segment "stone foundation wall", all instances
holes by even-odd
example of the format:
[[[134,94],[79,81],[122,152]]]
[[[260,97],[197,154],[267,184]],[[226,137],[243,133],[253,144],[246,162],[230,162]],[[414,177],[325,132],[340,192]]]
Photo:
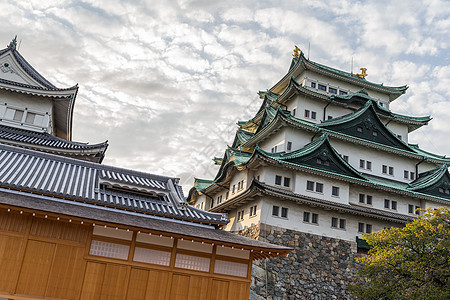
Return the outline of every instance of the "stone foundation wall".
[[[261,223],[241,231],[239,234],[259,240],[295,248],[288,256],[258,261],[253,264],[252,281],[250,296],[250,300],[278,299],[351,299],[347,289],[348,284],[359,280],[350,265],[356,256],[356,242],[351,242],[280,228],[272,227]]]

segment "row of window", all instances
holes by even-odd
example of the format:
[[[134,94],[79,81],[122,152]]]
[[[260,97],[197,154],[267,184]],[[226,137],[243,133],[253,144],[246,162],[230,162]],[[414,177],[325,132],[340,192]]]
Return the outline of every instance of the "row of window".
[[[360,193],[359,196],[359,203],[370,205],[374,204],[373,203],[373,197],[370,195],[368,195]],[[397,210],[397,201],[386,199],[384,201],[384,208],[388,209]],[[420,208],[419,206],[415,206],[410,204],[408,206],[408,213],[412,214],[413,213],[416,211],[414,210]]]
[[[327,91],[332,94],[338,94],[339,91],[339,95],[345,95],[349,94],[345,91],[339,90],[336,88],[330,87],[326,88],[328,87],[326,85],[314,82],[311,82],[310,85],[313,88],[317,88],[318,90]]]
[[[275,185],[282,185],[283,182],[283,186],[288,187],[290,187],[290,178],[288,177],[283,177],[279,175],[276,175],[275,178]]]
[[[5,113],[4,118],[9,119],[14,121],[28,124],[33,125],[38,125],[38,126],[42,125],[42,123],[44,119],[44,115],[36,113],[30,112],[28,110],[18,109],[7,107]]]
[[[372,163],[373,162],[361,159],[360,160],[360,167],[361,169],[372,170]],[[385,174],[394,175],[394,167],[386,165],[382,165],[382,173]],[[415,178],[415,172],[404,170],[404,178],[407,179],[414,180]],[[345,156],[344,154],[344,161],[345,159],[348,163],[348,156]]]
[[[287,218],[288,216],[288,208],[282,206],[280,211],[280,206],[275,206],[274,204],[272,211],[272,216],[278,216],[283,218]],[[281,211],[281,215],[280,213]]]
[[[293,150],[292,149],[292,142],[290,142],[288,141],[286,146],[286,150],[289,151]],[[275,146],[271,148],[271,153],[276,153],[278,150],[278,146]]]
[[[315,182],[311,181],[307,181],[306,190],[309,191],[313,191],[319,193],[323,193],[323,189],[324,187],[323,183]],[[336,186],[332,186],[332,196],[334,196],[339,197],[340,193],[340,188]]]
[[[245,211],[246,210],[240,210],[242,211],[238,211],[237,216],[237,221],[242,221],[244,219]],[[250,207],[250,212],[249,216],[252,217],[252,216],[256,216],[257,212],[257,205],[255,205]]]

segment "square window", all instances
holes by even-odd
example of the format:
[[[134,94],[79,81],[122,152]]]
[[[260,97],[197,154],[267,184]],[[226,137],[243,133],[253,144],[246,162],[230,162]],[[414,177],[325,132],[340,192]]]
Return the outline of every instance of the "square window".
[[[310,213],[308,212],[304,212],[304,214],[303,221],[306,222],[310,222]]]
[[[366,198],[366,204],[371,205],[372,205],[372,196],[371,195],[367,195]]]
[[[307,118],[311,117],[310,116],[310,111],[309,110],[305,110],[304,116]]]
[[[382,172],[383,174],[387,174],[387,166],[386,165],[382,165]]]
[[[371,170],[372,168],[372,162],[370,161],[366,161],[366,169]]]
[[[347,155],[343,155],[343,157],[344,161],[348,162],[349,161],[349,157]]]
[[[344,229],[345,229],[346,220],[344,219],[340,219],[339,222],[340,220],[339,224],[339,228]]]
[[[316,88],[316,83],[315,82],[311,82],[311,86],[312,88]]]
[[[307,190],[312,191],[314,190],[314,182],[310,181],[307,181]]]
[[[322,193],[323,191],[323,184],[321,183],[316,183],[316,192]]]
[[[27,112],[26,116],[25,123],[32,124],[33,124],[35,120],[36,114],[34,113]]]
[[[273,206],[272,215],[274,216],[278,216],[279,214],[279,206]]]
[[[364,223],[358,223],[358,232],[364,232]]]
[[[281,185],[282,179],[282,177],[278,175],[276,175],[275,178],[275,185]]]
[[[315,111],[311,111],[311,117],[312,119],[316,119],[316,112]]]
[[[389,175],[393,175],[394,173],[394,168],[393,167],[389,167]]]
[[[332,187],[332,195],[335,196],[339,196],[339,187],[333,186]]]
[[[361,203],[365,203],[365,195],[363,194],[359,194],[359,202]]]
[[[365,160],[362,160],[361,158],[360,163],[360,168],[364,168],[365,164]]]
[[[339,94],[340,95],[346,95],[349,94],[345,91],[341,91],[340,89]]]
[[[312,217],[312,223],[317,224],[318,224],[318,214],[314,214],[313,212]]]
[[[404,177],[405,179],[409,179],[409,172],[406,170],[404,170]]]
[[[326,91],[326,89],[327,89],[325,85],[319,84],[318,85],[318,89],[321,90]]]
[[[289,187],[290,185],[290,178],[285,177],[284,180],[284,185],[285,187]]]
[[[372,225],[370,224],[366,224],[366,233],[371,233],[372,231]]]
[[[389,208],[390,206],[390,200],[386,199],[384,201],[384,208]]]
[[[24,113],[24,111],[22,110],[15,110],[13,120],[17,121],[21,121],[23,117]]]
[[[281,213],[281,217],[286,218],[288,217],[288,208],[284,207],[282,207]]]
[[[413,212],[414,214],[414,206],[412,205],[408,205],[408,213],[412,214]]]
[[[396,210],[397,210],[397,201],[392,201],[391,204],[391,209]]]
[[[338,223],[338,219],[334,217],[332,217],[331,223],[331,227],[336,228],[337,228]]]
[[[290,151],[291,151],[292,147],[292,142],[287,142],[287,150]]]
[[[337,94],[337,89],[329,87],[329,92],[333,94]]]

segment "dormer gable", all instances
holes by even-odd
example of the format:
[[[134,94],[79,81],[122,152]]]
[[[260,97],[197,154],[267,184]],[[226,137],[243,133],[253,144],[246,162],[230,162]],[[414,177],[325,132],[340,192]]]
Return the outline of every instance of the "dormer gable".
[[[419,192],[426,194],[443,198],[450,199],[450,175],[448,170],[448,166],[445,164],[440,167],[426,172],[420,173],[417,179],[409,185],[409,189],[414,191]]]

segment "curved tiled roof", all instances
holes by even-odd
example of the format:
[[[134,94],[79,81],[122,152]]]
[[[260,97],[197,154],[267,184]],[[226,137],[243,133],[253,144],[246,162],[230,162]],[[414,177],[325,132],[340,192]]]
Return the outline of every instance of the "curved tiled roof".
[[[225,215],[206,212],[187,205],[175,178],[161,176],[102,165],[45,153],[0,144],[0,186],[27,192],[47,195],[60,198],[118,209],[134,211],[139,213],[155,215],[203,223],[226,224],[228,221]],[[105,178],[109,185],[100,185]]]
[[[49,147],[57,149],[74,150],[86,150],[91,149],[104,148],[108,145],[107,141],[102,143],[89,145],[88,143],[84,143],[69,141],[44,132],[37,132],[31,131],[24,129],[0,125],[0,139],[7,140],[13,142],[24,143],[36,146]]]

